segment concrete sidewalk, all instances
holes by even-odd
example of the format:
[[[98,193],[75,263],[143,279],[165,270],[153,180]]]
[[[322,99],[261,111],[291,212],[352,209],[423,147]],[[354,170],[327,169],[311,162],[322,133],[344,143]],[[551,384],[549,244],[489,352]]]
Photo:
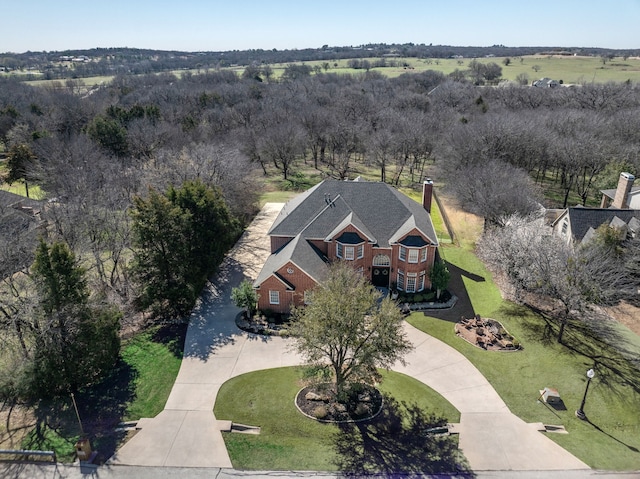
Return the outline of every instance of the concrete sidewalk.
[[[310,471],[241,471],[232,469],[210,468],[162,467],[136,466],[126,466],[122,465],[97,467],[93,466],[5,463],[0,463],[0,477],[4,479],[85,479],[89,478],[112,479],[232,479],[294,479],[305,478],[328,479],[345,479],[344,474]],[[480,471],[471,475],[449,475],[435,474],[431,475],[403,474],[393,474],[395,479],[411,479],[426,478],[441,479],[445,477],[451,479],[457,477],[461,479],[475,478],[484,479],[630,479],[639,477],[638,472],[618,472],[587,470],[566,470],[562,471]],[[388,474],[365,476],[371,479],[390,479]]]
[[[266,233],[281,208],[282,204],[267,204],[225,260],[219,275],[203,296],[202,300],[192,315],[185,342],[184,360],[164,411],[154,418],[145,420],[143,428],[108,461],[108,466],[123,465],[232,468],[217,421],[212,411],[220,386],[230,378],[250,371],[301,364],[302,359],[288,349],[288,342],[278,337],[258,336],[239,331],[234,322],[239,310],[230,301],[231,288],[236,286],[245,278],[254,279],[269,253],[269,240]],[[587,466],[555,443],[512,414],[485,378],[465,357],[449,346],[405,323],[407,337],[415,348],[406,358],[406,366],[398,365],[393,369],[416,378],[439,392],[461,412],[459,444],[474,471],[511,470],[586,470]]]

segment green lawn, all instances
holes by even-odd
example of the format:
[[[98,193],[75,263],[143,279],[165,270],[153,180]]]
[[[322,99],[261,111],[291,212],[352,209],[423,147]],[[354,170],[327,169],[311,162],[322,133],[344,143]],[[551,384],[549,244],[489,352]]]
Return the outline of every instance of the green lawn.
[[[26,197],[26,189],[23,181],[19,181],[10,185],[5,183],[0,185],[0,189],[19,195]],[[44,199],[47,194],[43,191],[42,191],[39,185],[29,184],[29,198],[37,200]]]
[[[224,384],[219,391],[214,410],[217,419],[227,419],[238,423],[262,427],[260,435],[248,435],[225,432],[224,437],[234,468],[239,469],[308,470],[336,470],[336,455],[334,447],[340,429],[336,425],[319,423],[302,415],[295,407],[294,397],[301,388],[302,368],[281,368],[249,373],[232,379]],[[394,372],[384,372],[380,390],[389,394],[398,402],[415,403],[422,409],[445,417],[452,422],[459,421],[459,412],[437,393],[421,383],[409,377]]]
[[[139,334],[127,341],[123,346],[121,355],[125,363],[135,371],[134,387],[136,392],[126,408],[125,420],[135,420],[145,417],[153,417],[163,410],[176,378],[181,364],[184,335],[183,327],[165,330],[156,328]]]
[[[595,336],[591,329],[580,323],[570,325],[565,334],[565,346],[556,342],[557,326],[554,322],[528,309],[503,300],[489,273],[469,249],[449,247],[444,249],[444,258],[466,271],[482,277],[485,281],[464,280],[476,313],[498,319],[514,337],[520,341],[524,349],[518,352],[502,353],[489,352],[476,348],[455,336],[452,323],[415,313],[407,319],[410,323],[462,352],[483,373],[513,412],[525,421],[564,425],[570,434],[549,434],[550,438],[594,468],[617,470],[640,470],[640,374],[623,356],[621,350],[634,348],[634,344],[628,344],[623,336],[620,342],[613,340],[613,347]],[[545,387],[558,388],[567,410],[556,411],[537,401],[539,391]],[[597,377],[592,382],[585,410],[592,423],[580,421],[574,415],[584,393],[587,369],[594,367],[595,361]],[[609,336],[620,330],[616,324],[606,329]]]

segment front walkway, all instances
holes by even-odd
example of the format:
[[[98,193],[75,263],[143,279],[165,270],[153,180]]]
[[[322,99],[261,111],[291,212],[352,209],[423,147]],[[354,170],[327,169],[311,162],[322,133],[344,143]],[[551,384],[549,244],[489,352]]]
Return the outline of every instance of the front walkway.
[[[232,377],[251,371],[300,364],[302,359],[289,350],[287,341],[277,337],[258,336],[243,332],[236,327],[235,318],[239,311],[230,301],[230,290],[245,278],[254,279],[269,253],[269,241],[265,234],[282,206],[278,204],[267,204],[228,256],[216,281],[203,296],[201,303],[192,315],[185,342],[185,350],[181,368],[164,410],[156,418],[143,420],[142,429],[109,460],[109,464],[190,467],[232,467],[213,410],[217,393],[221,385]],[[438,391],[461,412],[460,435],[459,443],[473,470],[554,470],[589,469],[586,465],[512,414],[488,382],[465,357],[449,346],[405,323],[406,334],[415,348],[406,358],[407,366],[397,365],[394,370],[412,376]]]

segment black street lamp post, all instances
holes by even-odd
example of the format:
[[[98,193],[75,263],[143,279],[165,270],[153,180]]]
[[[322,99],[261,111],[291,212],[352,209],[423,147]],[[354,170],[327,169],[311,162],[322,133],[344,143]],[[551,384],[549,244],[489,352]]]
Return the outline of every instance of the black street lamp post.
[[[594,369],[590,369],[586,372],[588,380],[585,389],[584,395],[580,406],[578,410],[576,410],[575,414],[578,418],[582,420],[586,420],[586,415],[584,412],[584,408],[589,387],[591,381],[595,375]]]

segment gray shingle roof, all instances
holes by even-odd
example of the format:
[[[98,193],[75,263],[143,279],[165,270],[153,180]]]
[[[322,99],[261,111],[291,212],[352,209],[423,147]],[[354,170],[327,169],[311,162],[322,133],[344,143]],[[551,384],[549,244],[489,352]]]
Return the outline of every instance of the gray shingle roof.
[[[412,217],[416,227],[428,237],[433,244],[437,244],[437,239],[430,216],[421,205],[402,194],[386,183],[376,182],[356,182],[325,180],[293,200],[286,204],[269,232],[270,235],[294,237],[300,233],[306,238],[323,239],[352,214],[351,222],[368,236],[374,239],[380,247],[389,247],[389,241]]]
[[[30,207],[34,209],[39,211],[41,209],[42,203],[41,201],[35,200],[3,190],[0,190],[0,207],[12,207],[17,208],[20,206]]]
[[[568,212],[573,236],[577,242],[581,242],[584,238],[590,228],[596,229],[604,223],[609,224],[616,216],[626,224],[633,218],[640,218],[640,210],[601,208],[571,207],[573,208],[568,208]]]
[[[613,188],[615,189],[610,189],[600,190],[601,193],[611,199],[614,199],[617,189]],[[631,188],[630,192],[631,194],[636,193],[640,191],[640,186],[635,186]]]
[[[258,287],[263,282],[273,274],[289,262],[291,262],[314,279],[321,280],[325,278],[328,271],[328,267],[326,259],[318,249],[314,247],[299,234],[293,239],[269,256],[258,276],[254,283],[254,287]],[[286,278],[280,278],[287,283]]]

